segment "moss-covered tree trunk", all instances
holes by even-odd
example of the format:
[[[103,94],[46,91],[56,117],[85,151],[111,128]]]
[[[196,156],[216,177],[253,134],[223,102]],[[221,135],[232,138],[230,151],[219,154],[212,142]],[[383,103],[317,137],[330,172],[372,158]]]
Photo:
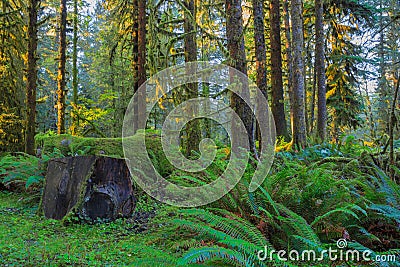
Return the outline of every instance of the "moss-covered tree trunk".
[[[90,221],[100,219],[109,221],[114,220],[119,217],[127,217],[131,215],[134,209],[135,201],[130,174],[124,159],[120,159],[107,157],[89,156],[80,156],[55,159],[49,161],[42,200],[41,208],[46,218],[61,219],[78,216],[81,219]]]
[[[58,73],[57,80],[58,84],[57,93],[57,112],[58,116],[57,125],[57,133],[61,134],[65,133],[65,126],[66,90],[66,79],[65,74],[66,74],[65,70],[66,60],[66,33],[67,15],[67,11],[66,0],[61,0],[60,5],[60,33],[59,38]]]
[[[25,152],[29,154],[34,154],[34,147],[35,125],[36,106],[37,68],[36,64],[37,58],[36,51],[37,53],[37,10],[38,10],[40,1],[36,0],[31,0],[28,5],[29,19],[27,33],[28,41],[27,64],[26,62],[27,68],[26,77],[27,81],[26,86],[26,99],[27,111],[25,133]]]

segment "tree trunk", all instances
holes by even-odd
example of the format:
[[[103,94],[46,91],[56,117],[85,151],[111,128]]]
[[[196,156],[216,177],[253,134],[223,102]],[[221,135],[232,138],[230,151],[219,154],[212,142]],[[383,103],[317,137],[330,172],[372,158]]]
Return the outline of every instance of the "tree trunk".
[[[266,49],[264,29],[264,18],[265,20],[263,1],[259,0],[253,0],[254,31],[255,50],[256,60],[256,83],[258,88],[266,99],[268,99],[267,83],[266,66]],[[257,128],[257,136],[260,145],[259,150],[260,151],[262,150],[261,143],[261,132],[259,128]],[[264,112],[267,107],[262,107],[261,104],[257,103],[257,112]],[[268,122],[257,121],[258,127],[268,127]]]
[[[147,78],[145,65],[146,63],[146,25],[147,21],[146,16],[146,0],[139,0],[138,3],[138,19],[137,17],[138,23],[138,53],[137,62],[138,80],[137,89],[145,83]],[[138,94],[138,98],[137,102],[138,106],[138,114],[140,118],[144,118],[146,111],[146,96],[143,89]],[[142,119],[137,122],[138,129],[145,129],[146,125]]]
[[[271,90],[272,92],[271,97],[272,107],[271,107],[275,122],[276,128],[276,135],[285,138],[283,139],[288,139],[287,132],[287,128],[284,107],[283,87],[282,74],[282,62],[281,45],[280,22],[280,7],[279,0],[271,0],[270,5],[270,25],[271,33],[270,31],[271,51]]]
[[[324,58],[325,52],[324,45],[325,37],[324,39],[323,18],[323,0],[315,0],[315,10],[316,18],[315,27],[316,33],[315,56],[315,69],[317,81],[318,95],[318,109],[317,126],[318,136],[322,143],[326,139],[327,118],[326,95],[326,87],[325,64]]]
[[[73,52],[72,59],[73,63],[72,70],[72,76],[73,98],[73,106],[72,117],[71,134],[75,136],[78,126],[79,128],[79,117],[75,114],[79,111],[77,110],[78,98],[78,79],[77,56],[77,51],[78,29],[78,0],[74,0],[73,27]]]
[[[302,0],[292,0],[291,2],[292,34],[292,40],[293,56],[292,60],[293,74],[293,80],[292,84],[293,88],[293,97],[292,101],[293,111],[293,134],[292,139],[295,146],[300,149],[305,148],[306,144],[306,134],[305,113],[304,96],[305,92],[304,79],[304,64],[303,53],[304,41],[302,21]]]
[[[138,18],[139,0],[133,0],[133,19],[132,42],[132,55],[131,64],[133,73],[134,85],[134,97],[133,102],[134,100],[133,113],[134,111],[133,118],[134,122],[133,124],[134,132],[136,132],[139,127],[138,122],[139,124],[139,114],[138,97],[136,94],[139,88],[139,66],[138,62],[139,52],[138,46],[139,40],[139,32]],[[129,99],[123,94],[124,104],[127,105]]]
[[[124,159],[93,156],[80,156],[55,159],[49,161],[45,181],[45,185],[40,209],[42,210],[46,218],[59,219],[71,218],[69,216],[77,216],[81,219],[91,221],[98,219],[108,220],[106,221],[114,220],[119,217],[127,217],[131,215],[134,209],[135,201],[130,174]]]
[[[57,131],[58,134],[65,134],[65,124],[66,94],[66,79],[65,75],[66,55],[66,31],[67,15],[67,11],[66,0],[61,0],[60,7],[60,30],[59,49],[59,53],[58,74],[57,79],[58,83],[57,96],[57,110],[58,112]]]
[[[247,69],[245,49],[244,43],[242,11],[241,4],[241,0],[226,0],[225,4],[226,12],[226,31],[229,55],[230,55],[229,65],[247,75]],[[250,108],[240,97],[233,93],[231,93],[230,100],[230,107],[236,112],[243,122],[247,132],[251,151],[253,156],[257,158],[257,152],[255,146],[253,127],[253,116]],[[243,84],[242,91],[242,95],[246,98],[250,99],[250,95],[248,86],[247,81],[241,81]],[[233,139],[240,137],[235,136],[235,130],[236,126],[232,124]]]
[[[196,11],[196,6],[194,0],[185,0],[185,5],[186,9],[184,21],[184,32],[185,30],[184,44],[185,62],[192,62],[197,60],[197,54],[196,31],[195,25]],[[185,141],[185,152],[186,156],[190,156],[193,151],[199,151],[198,146],[201,138],[200,134],[200,130],[199,121],[195,119],[188,122],[186,128],[187,137]],[[187,95],[187,99],[194,98],[198,97],[198,83],[191,83],[186,86]],[[197,110],[188,110],[188,115],[192,117],[197,114]]]
[[[37,11],[39,7],[40,1],[36,0],[30,0],[28,7],[29,17],[27,37],[28,37],[27,67],[26,77],[27,81],[26,86],[26,97],[27,111],[25,133],[25,152],[29,154],[34,155],[35,153],[34,149],[35,123],[36,108],[37,68],[37,63],[36,65],[37,57]]]
[[[283,8],[284,14],[285,35],[286,43],[285,45],[286,51],[287,70],[288,74],[288,93],[290,101],[290,119],[291,129],[292,135],[294,131],[293,127],[294,123],[293,118],[293,87],[292,82],[293,82],[292,51],[291,33],[290,26],[290,22],[289,5],[288,0],[284,0]]]

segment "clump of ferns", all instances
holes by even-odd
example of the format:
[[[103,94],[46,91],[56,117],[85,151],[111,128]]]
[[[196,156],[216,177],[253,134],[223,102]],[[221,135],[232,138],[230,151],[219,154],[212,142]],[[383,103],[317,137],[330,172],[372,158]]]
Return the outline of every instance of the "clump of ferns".
[[[282,265],[275,256],[272,262],[267,261],[265,262],[259,260],[257,256],[258,251],[263,249],[265,245],[270,249],[274,248],[256,227],[247,221],[225,210],[221,209],[210,208],[206,210],[198,209],[190,209],[182,210],[180,214],[185,215],[185,219],[174,219],[173,223],[182,227],[198,233],[197,237],[202,246],[191,248],[179,259],[178,264],[183,265],[194,263],[207,263],[213,266],[261,266]]]

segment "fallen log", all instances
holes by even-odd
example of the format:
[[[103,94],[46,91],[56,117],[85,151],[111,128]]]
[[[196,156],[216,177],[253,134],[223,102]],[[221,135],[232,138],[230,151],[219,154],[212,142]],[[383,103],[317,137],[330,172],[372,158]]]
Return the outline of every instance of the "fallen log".
[[[45,180],[45,184],[41,204],[41,210],[46,218],[59,219],[57,220],[73,217],[83,220],[92,221],[99,219],[106,221],[111,221],[121,217],[129,217],[133,212],[135,205],[135,199],[130,174],[124,159],[98,156],[79,156],[75,157],[68,157],[49,160]]]

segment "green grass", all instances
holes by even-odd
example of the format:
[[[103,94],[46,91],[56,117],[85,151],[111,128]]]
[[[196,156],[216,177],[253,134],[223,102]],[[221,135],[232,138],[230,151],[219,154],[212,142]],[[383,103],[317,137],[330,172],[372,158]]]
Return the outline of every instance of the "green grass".
[[[73,224],[65,226],[59,221],[43,218],[35,214],[37,206],[24,204],[23,200],[29,196],[20,194],[0,192],[0,266],[7,266],[134,266],[140,266],[136,263],[151,257],[162,258],[169,254],[152,243],[153,236],[147,232],[136,234],[132,229],[132,224],[127,220],[118,220],[112,223],[92,224]],[[157,266],[156,262],[151,266]],[[163,263],[161,266],[169,266]]]

